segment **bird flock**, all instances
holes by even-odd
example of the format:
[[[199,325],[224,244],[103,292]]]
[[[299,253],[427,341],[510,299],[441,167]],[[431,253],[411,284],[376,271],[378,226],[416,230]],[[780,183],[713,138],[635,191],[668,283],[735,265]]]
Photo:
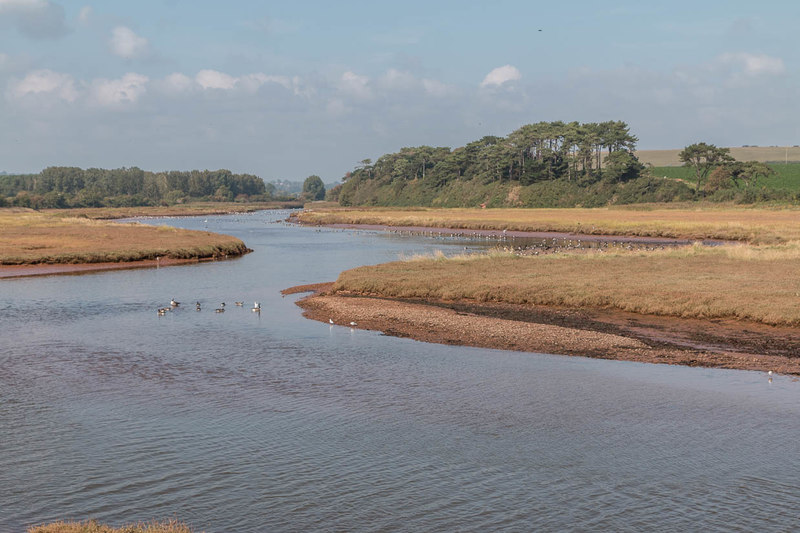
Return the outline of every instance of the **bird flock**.
[[[157,309],[158,316],[165,316],[167,312],[171,312],[181,306],[181,303],[177,301],[173,298],[170,302],[169,306],[161,307]],[[215,313],[225,313],[226,302],[222,302],[214,309]],[[261,313],[261,302],[255,301],[251,310],[256,313]],[[200,301],[197,301],[195,305],[195,310],[198,312],[202,311],[202,305]],[[244,307],[244,301],[237,301],[233,303],[238,307]]]

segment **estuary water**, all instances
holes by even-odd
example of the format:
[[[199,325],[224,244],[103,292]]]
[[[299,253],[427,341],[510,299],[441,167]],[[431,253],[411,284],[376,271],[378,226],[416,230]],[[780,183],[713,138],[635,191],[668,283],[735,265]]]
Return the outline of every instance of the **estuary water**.
[[[440,250],[449,253],[486,245],[475,241],[298,227],[282,223],[288,212],[261,212],[257,214],[151,220],[145,222],[222,232],[242,238],[255,251],[239,259],[176,267],[0,280],[0,532],[21,532],[29,525],[61,519],[96,519],[113,525],[174,517],[206,532],[317,531],[648,531],[788,531],[800,528],[800,383],[781,375],[770,383],[763,373],[664,366],[428,344],[306,320],[294,302],[300,295],[281,297],[281,288],[333,279],[344,269]],[[183,305],[161,317],[155,312],[173,298]],[[263,304],[261,314],[249,311],[255,300]],[[213,312],[225,301],[225,313]]]

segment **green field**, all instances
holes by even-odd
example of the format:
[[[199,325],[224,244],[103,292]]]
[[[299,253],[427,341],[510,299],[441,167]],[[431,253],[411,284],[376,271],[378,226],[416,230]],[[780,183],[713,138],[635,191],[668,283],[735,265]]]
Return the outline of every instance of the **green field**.
[[[787,163],[769,163],[769,165],[776,173],[763,180],[761,184],[770,189],[779,189],[793,191],[800,191],[800,163],[794,162]],[[676,179],[681,179],[689,183],[694,183],[694,173],[692,169],[684,166],[657,166],[652,168],[653,175],[659,177],[666,177]]]
[[[736,160],[743,161],[776,162],[800,163],[800,146],[777,146],[765,147],[755,146],[729,147],[730,153]],[[642,163],[658,167],[667,166],[681,166],[679,155],[682,149],[671,149],[669,150],[637,150],[636,155]]]

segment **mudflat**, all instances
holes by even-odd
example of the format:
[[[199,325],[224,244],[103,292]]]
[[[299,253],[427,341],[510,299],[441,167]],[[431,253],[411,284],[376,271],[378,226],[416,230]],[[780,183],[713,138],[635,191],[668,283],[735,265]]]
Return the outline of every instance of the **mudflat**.
[[[80,263],[33,264],[17,265],[0,265],[0,279],[34,276],[77,274],[100,271],[133,269],[142,268],[156,268],[188,264],[209,261],[222,260],[218,258],[175,259],[168,257],[155,259],[148,259],[135,261]]]
[[[705,320],[655,316],[613,311],[459,301],[390,299],[326,292],[334,288],[332,283],[288,289],[285,293],[315,290],[313,294],[297,302],[308,318],[340,325],[379,331],[390,335],[437,343],[641,362],[763,371],[800,375],[800,330],[792,327],[779,327],[733,320]]]

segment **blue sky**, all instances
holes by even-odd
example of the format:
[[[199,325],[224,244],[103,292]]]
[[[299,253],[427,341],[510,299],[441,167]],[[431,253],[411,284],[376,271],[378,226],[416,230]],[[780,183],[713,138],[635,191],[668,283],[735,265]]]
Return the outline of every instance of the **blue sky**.
[[[299,180],[316,173],[330,183],[363,159],[421,144],[456,147],[487,134],[505,135],[525,124],[545,120],[582,121],[625,120],[645,149],[678,148],[700,140],[724,146],[800,144],[800,85],[797,28],[800,21],[800,3],[792,1],[714,2],[575,1],[568,3],[525,1],[290,2],[154,0],[124,1],[0,0],[0,171],[35,172],[53,164],[112,168],[135,165],[148,170],[221,168],[254,173],[266,179]]]

